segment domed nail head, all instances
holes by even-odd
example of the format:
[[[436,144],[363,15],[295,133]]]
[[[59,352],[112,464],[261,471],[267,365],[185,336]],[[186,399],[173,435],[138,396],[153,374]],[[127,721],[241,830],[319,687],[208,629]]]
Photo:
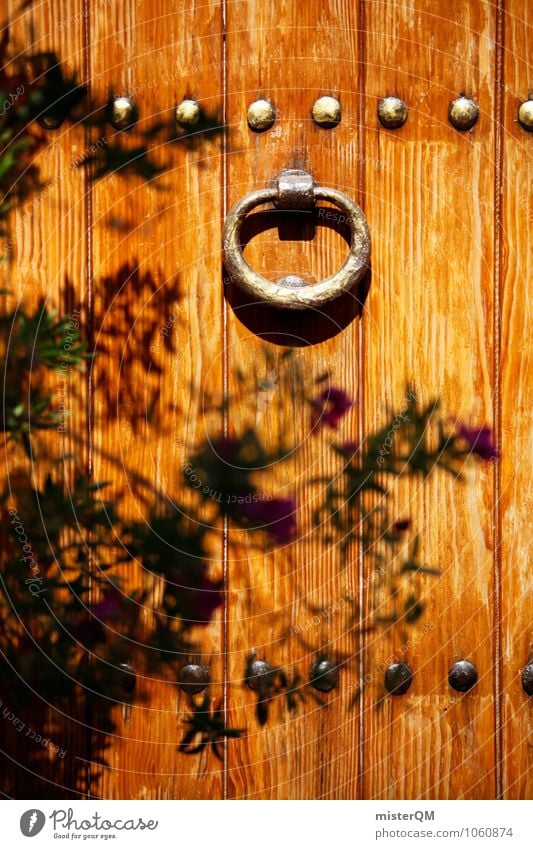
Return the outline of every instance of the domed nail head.
[[[178,684],[181,690],[186,693],[192,695],[196,695],[204,691],[210,685],[210,675],[208,670],[205,666],[198,664],[187,664],[181,668],[178,674]]]
[[[60,116],[56,116],[52,114],[44,114],[37,119],[37,121],[42,128],[46,130],[55,130],[60,128],[64,122],[64,117]]]
[[[404,662],[397,662],[388,667],[385,673],[384,683],[387,690],[390,694],[395,696],[404,695],[409,689],[412,683],[413,676],[410,667]]]
[[[315,101],[312,108],[312,117],[315,123],[323,128],[327,129],[332,128],[340,122],[341,118],[341,106],[339,101],[335,98],[331,96],[322,96]]]
[[[529,696],[533,696],[533,659],[524,667],[521,678],[523,690]]]
[[[273,105],[268,99],[258,99],[249,105],[247,113],[247,119],[249,128],[256,132],[262,132],[273,126],[276,118],[276,113]]]
[[[529,132],[533,132],[533,100],[529,99],[521,104],[518,111],[518,120],[523,129]]]
[[[327,659],[321,659],[314,662],[311,667],[309,679],[311,685],[320,692],[327,693],[334,689],[338,684],[338,665],[332,661]]]
[[[479,117],[479,107],[473,100],[464,96],[461,96],[450,103],[449,112],[449,121],[458,131],[468,131],[475,125]]]
[[[201,116],[201,109],[197,101],[192,99],[183,99],[176,108],[175,115],[176,122],[182,129],[189,129],[195,126],[199,123]]]
[[[273,669],[267,661],[255,659],[248,664],[245,682],[249,688],[255,692],[259,692],[264,684],[265,679],[273,672]]]
[[[111,124],[115,129],[120,130],[130,129],[136,123],[138,116],[137,108],[132,100],[127,97],[118,97],[113,100],[110,105],[110,114],[109,119]]]
[[[478,674],[475,666],[469,661],[463,660],[455,663],[450,669],[448,675],[448,679],[450,687],[459,692],[465,693],[474,687],[478,680]]]
[[[407,106],[402,99],[394,96],[384,97],[379,103],[377,110],[378,119],[384,128],[391,129],[397,129],[403,126],[407,120],[408,114]]]

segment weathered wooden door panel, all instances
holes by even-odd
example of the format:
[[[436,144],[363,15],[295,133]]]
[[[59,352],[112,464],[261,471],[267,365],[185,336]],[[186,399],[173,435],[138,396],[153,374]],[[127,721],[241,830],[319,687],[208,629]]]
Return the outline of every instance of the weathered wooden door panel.
[[[86,284],[88,219],[86,210],[87,182],[85,174],[76,167],[76,159],[85,150],[85,132],[80,126],[56,134],[37,157],[43,184],[26,205],[14,213],[10,222],[9,238],[1,251],[4,271],[2,286],[33,313],[42,302],[50,309],[70,318],[75,327],[87,322]],[[10,797],[70,798],[86,791],[88,746],[85,711],[82,706],[69,704],[52,708],[29,681],[25,710],[19,714],[8,693],[3,700],[2,754],[3,792]],[[53,4],[41,4],[30,14],[19,14],[20,3],[10,0],[0,3],[0,20],[10,24],[11,55],[17,55],[32,44],[36,52],[54,51],[64,58],[66,68],[84,80],[84,21],[82,0],[58,0]],[[87,394],[84,382],[60,374],[50,379],[49,390],[54,393],[58,412],[70,410],[67,428],[65,415],[50,436],[49,445],[55,456],[62,456],[70,475],[72,467],[71,457],[76,455],[82,465],[87,462]],[[24,474],[25,464],[9,458],[3,477],[16,488],[17,475]],[[40,738],[48,739],[59,748],[57,753],[39,743]],[[37,478],[36,484],[42,487],[43,477],[36,463],[32,469]],[[58,21],[71,21],[69,29],[58,26]],[[53,662],[43,660],[43,672]],[[6,719],[5,711],[8,717],[15,713],[15,720]]]
[[[492,3],[415,2],[409,4],[365,3],[365,206],[374,240],[371,289],[364,317],[364,430],[369,433],[382,418],[384,403],[396,410],[405,406],[406,385],[413,385],[426,405],[437,395],[455,420],[493,421],[493,328],[495,133],[495,66],[496,10]],[[365,797],[485,798],[495,795],[495,682],[493,661],[497,623],[493,557],[494,473],[489,465],[460,484],[440,472],[426,485],[418,481],[399,487],[399,503],[421,534],[424,562],[441,570],[441,576],[419,579],[427,607],[421,628],[368,637],[365,665],[369,672],[392,661],[407,661],[414,672],[413,686],[404,698],[386,698],[380,711],[375,709],[383,690],[382,676],[375,676],[364,697]],[[475,99],[482,111],[478,125],[466,134],[453,128],[447,118],[449,102],[464,93]],[[400,130],[386,130],[375,121],[376,101],[393,93],[409,104],[409,120]],[[448,668],[461,658],[475,662],[480,680],[474,691],[461,699],[448,685]]]
[[[95,479],[112,481],[115,493],[124,492],[130,516],[145,520],[151,505],[160,510],[182,490],[184,461],[209,424],[202,413],[202,392],[221,388],[222,298],[218,245],[222,206],[222,158],[219,144],[192,150],[167,142],[156,151],[157,161],[167,169],[157,181],[125,180],[120,174],[95,186],[93,194],[91,278],[94,286],[94,343],[99,355],[92,373],[94,406],[93,457]],[[207,113],[220,113],[222,98],[222,3],[180,4],[171,8],[162,3],[95,3],[91,4],[91,71],[96,101],[105,102],[111,91],[134,98],[139,108],[139,127],[148,129],[155,121],[172,122],[175,105],[185,97],[198,97]],[[173,680],[164,680],[146,668],[146,650],[141,646],[130,659],[139,676],[140,700],[130,709],[116,715],[117,724],[106,759],[109,766],[94,765],[95,780],[92,792],[105,798],[208,798],[222,795],[221,765],[205,756],[193,758],[177,755],[188,703]],[[199,635],[210,668],[215,696],[222,697],[223,642],[220,618]],[[160,589],[151,575],[139,567],[130,574],[127,589],[152,588],[155,600]],[[212,552],[212,572],[222,574],[222,546]],[[152,616],[149,601],[139,615]]]
[[[319,494],[306,492],[305,478],[327,475],[330,435],[311,434],[308,400],[300,395],[290,400],[285,347],[296,346],[295,362],[310,384],[326,372],[353,397],[357,397],[361,373],[358,317],[339,333],[339,316],[325,309],[310,316],[269,314],[268,325],[260,324],[262,314],[230,291],[232,306],[228,311],[227,360],[231,393],[239,391],[235,374],[240,367],[250,384],[257,375],[277,386],[265,409],[254,410],[254,425],[273,451],[280,442],[304,446],[295,460],[273,470],[265,479],[277,496],[295,500],[302,529],[300,542],[265,553],[243,548],[241,556],[229,559],[228,652],[230,718],[233,724],[249,728],[248,734],[228,748],[228,796],[239,798],[332,798],[357,795],[359,750],[359,709],[346,710],[358,669],[352,639],[343,617],[313,616],[313,609],[322,611],[346,594],[357,595],[359,578],[357,551],[351,550],[347,563],[340,567],[339,552],[318,539],[310,519]],[[338,187],[355,199],[359,199],[359,12],[356,4],[322,2],[267,4],[240,2],[228,4],[226,24],[227,76],[227,120],[231,132],[227,163],[228,206],[252,190],[269,184],[283,168],[308,168],[320,184]],[[347,247],[335,229],[318,226],[313,242],[303,229],[284,238],[282,212],[247,247],[246,257],[260,273],[273,280],[292,272],[317,281],[334,272],[343,263]],[[294,714],[274,703],[267,725],[259,729],[254,718],[258,696],[242,685],[248,653],[286,669],[290,679],[299,674],[305,684],[315,654],[322,650],[336,662],[347,655],[340,688],[331,694],[327,709],[310,700]],[[310,110],[316,98],[327,93],[341,99],[345,118],[334,130],[326,130],[313,123]],[[248,104],[263,96],[271,97],[279,117],[270,132],[252,135],[246,121]],[[232,428],[244,427],[246,412],[230,401],[229,416]],[[357,416],[343,425],[338,438],[356,438]],[[358,313],[357,293],[343,307],[352,316]]]
[[[132,173],[113,174],[91,184],[87,170],[70,167],[94,145],[135,144],[132,134],[68,125],[56,131],[41,159],[51,184],[13,218],[12,287],[31,303],[44,294],[64,313],[79,311],[97,355],[85,382],[70,383],[65,403],[73,410],[62,448],[87,465],[94,480],[109,481],[128,518],[148,523],[153,514],[195,498],[182,487],[189,457],[207,436],[230,440],[252,426],[271,455],[258,485],[262,499],[283,499],[296,507],[298,541],[265,546],[226,519],[213,536],[209,575],[225,579],[224,601],[208,627],[197,628],[203,654],[176,658],[175,669],[190,659],[209,666],[209,703],[241,737],[190,756],[179,750],[191,704],[174,679],[151,671],[149,646],[132,646],[130,661],[138,675],[135,701],[113,709],[114,729],[108,732],[104,700],[90,699],[88,712],[48,713],[46,729],[64,742],[67,758],[33,759],[21,737],[8,737],[5,763],[18,763],[6,794],[24,798],[30,773],[35,795],[116,798],[376,799],[531,798],[531,705],[521,685],[522,670],[533,653],[528,527],[531,510],[531,333],[527,284],[531,276],[531,135],[516,120],[518,104],[532,95],[529,1],[375,0],[371,2],[222,0],[187,3],[50,0],[17,14],[18,3],[1,3],[16,41],[53,48],[90,83],[92,103],[104,105],[111,94],[128,95],[138,104],[140,131],[166,122],[168,135],[146,136],[151,157],[167,170],[144,181]],[[494,425],[502,461],[466,467],[463,483],[438,471],[427,481],[402,477],[393,488],[396,517],[410,517],[410,535],[418,537],[423,562],[441,573],[413,577],[398,592],[408,595],[413,586],[424,602],[423,616],[407,626],[387,624],[391,587],[378,589],[372,560],[353,542],[344,553],[315,515],[324,493],[320,483],[340,473],[330,446],[362,443],[407,403],[410,391],[424,404],[439,396],[451,422]],[[284,168],[306,168],[320,185],[338,188],[363,208],[372,236],[371,272],[352,294],[311,315],[264,310],[230,284],[222,262],[221,229],[231,207],[246,194],[269,185]],[[243,253],[254,268],[272,281],[292,272],[317,282],[341,266],[347,254],[346,228],[339,218],[261,210],[246,221]],[[296,710],[282,695],[266,702],[245,683],[253,657],[283,668],[296,689]],[[355,404],[334,431],[314,426],[309,402],[326,385],[342,387]],[[171,131],[175,106],[184,98],[197,98],[218,131],[186,144]],[[162,584],[135,563],[123,582],[124,591],[148,593],[137,614],[150,623]],[[448,104],[463,93],[480,104],[479,122],[462,133],[448,121]],[[397,95],[409,105],[408,121],[399,129],[384,129],[375,115],[380,98]],[[324,697],[307,685],[316,658],[329,658],[339,670],[339,684]],[[397,660],[410,664],[414,681],[405,696],[390,696],[384,688],[384,671]],[[448,669],[462,658],[475,662],[480,680],[464,695],[449,688]],[[335,127],[319,127],[311,117],[312,104],[323,94],[339,98],[343,116]],[[272,100],[277,119],[266,133],[248,127],[247,107],[260,97]]]
[[[531,173],[531,139],[517,123],[517,106],[532,90],[531,48],[532,28],[530,3],[514,0],[506,6],[502,20],[504,39],[501,73],[503,83],[498,155],[499,173],[498,185],[502,200],[500,236],[501,240],[495,284],[501,319],[499,395],[499,424],[503,451],[496,496],[499,507],[499,548],[498,575],[500,583],[501,625],[501,687],[502,783],[505,798],[518,799],[531,798],[533,790],[532,706],[524,696],[521,681],[522,670],[533,657],[531,550],[531,459],[532,371],[531,281],[533,250],[531,227],[533,212],[533,193]]]

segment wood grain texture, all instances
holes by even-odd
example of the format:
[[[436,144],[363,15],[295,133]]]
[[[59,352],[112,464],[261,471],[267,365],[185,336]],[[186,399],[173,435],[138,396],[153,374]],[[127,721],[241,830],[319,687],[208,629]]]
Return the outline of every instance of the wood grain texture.
[[[85,206],[86,182],[83,171],[75,167],[75,160],[85,148],[85,133],[83,127],[66,125],[48,135],[48,144],[36,158],[44,187],[10,217],[7,250],[3,247],[2,288],[6,287],[20,300],[21,308],[33,311],[41,300],[61,315],[68,315],[81,326],[84,336],[87,317],[86,284],[86,245],[87,219]],[[84,713],[76,703],[54,708],[47,707],[28,681],[28,709],[21,718],[27,723],[23,734],[2,727],[2,736],[6,751],[4,792],[15,798],[70,798],[85,794],[87,744]],[[83,79],[83,0],[56,0],[19,14],[20,2],[0,3],[0,21],[9,22],[12,55],[54,50],[69,72],[78,71],[78,78]],[[56,375],[49,379],[49,388],[55,395],[56,410],[61,406],[71,411],[62,431],[54,430],[47,436],[46,449],[53,458],[62,458],[70,476],[72,462],[67,458],[75,456],[83,470],[87,461],[87,426],[85,377],[73,370],[68,377]],[[31,729],[67,751],[63,758],[59,758],[24,735]],[[24,465],[19,449],[6,452],[8,481]],[[42,469],[38,462],[33,468],[38,486],[42,485]],[[15,307],[16,299],[10,299],[10,306]],[[69,21],[69,28],[59,25]],[[9,693],[3,703],[9,704]]]
[[[228,725],[248,729],[241,739],[227,741],[222,764],[209,749],[191,758],[177,752],[188,704],[171,675],[162,681],[144,668],[145,647],[131,652],[139,680],[136,704],[113,711],[116,724],[101,765],[76,705],[63,718],[36,705],[29,718],[68,750],[65,759],[39,758],[14,734],[3,734],[9,796],[200,799],[419,799],[532,798],[532,705],[521,688],[520,673],[533,652],[530,562],[532,368],[530,282],[533,263],[531,154],[533,138],[516,123],[518,104],[532,94],[530,0],[362,0],[358,3],[339,0],[201,0],[49,0],[16,16],[17,1],[0,0],[1,17],[12,16],[15,44],[56,49],[72,68],[88,73],[94,102],[105,103],[111,89],[138,102],[141,128],[158,118],[167,120],[182,97],[198,97],[208,114],[219,110],[228,126],[228,137],[191,149],[164,142],[153,155],[171,167],[149,185],[131,175],[111,175],[89,188],[81,171],[70,166],[99,135],[74,126],[56,131],[38,162],[52,182],[36,201],[13,216],[11,287],[30,304],[45,296],[65,314],[79,308],[98,352],[87,391],[81,378],[69,385],[66,402],[73,412],[59,449],[74,452],[98,480],[108,480],[127,517],[143,520],[181,489],[184,462],[196,443],[215,431],[234,437],[253,425],[268,450],[293,443],[299,450],[257,476],[262,496],[296,500],[298,541],[275,547],[232,526],[214,538],[209,574],[227,578],[227,605],[198,636],[212,677],[212,705],[223,704]],[[502,463],[466,468],[464,484],[438,473],[428,482],[401,482],[393,491],[398,518],[410,515],[426,563],[441,570],[439,578],[416,578],[427,608],[416,626],[369,629],[360,653],[357,628],[373,628],[375,612],[386,612],[386,598],[372,595],[373,569],[354,548],[343,561],[312,519],[322,491],[306,481],[335,473],[331,444],[361,440],[404,404],[409,381],[423,402],[439,395],[452,420],[497,427]],[[250,191],[266,186],[286,167],[305,167],[321,185],[338,188],[361,205],[369,222],[373,245],[370,290],[360,317],[363,289],[316,315],[276,313],[248,303],[228,281],[222,267],[221,228],[229,208]],[[344,227],[321,219],[258,211],[245,226],[245,258],[270,280],[292,272],[316,283],[341,265],[347,252]],[[280,696],[270,703],[267,725],[257,723],[257,697],[244,683],[246,661],[251,652],[306,682],[313,659],[322,652],[340,664],[340,685],[319,705],[309,697],[291,714]],[[312,428],[309,400],[327,384],[315,381],[327,372],[329,385],[344,387],[356,403],[336,432]],[[448,103],[463,92],[480,103],[480,120],[472,131],[460,134],[447,122]],[[377,103],[384,95],[399,95],[409,106],[409,119],[400,130],[385,131],[376,120]],[[407,696],[385,696],[382,672],[394,660],[406,660],[415,674]],[[476,663],[480,682],[465,696],[451,691],[447,679],[449,666],[463,657]],[[333,129],[320,128],[310,119],[313,101],[325,93],[340,98],[343,120]],[[245,121],[248,105],[259,97],[272,98],[278,114],[273,128],[253,133]],[[124,589],[159,588],[138,565],[129,572]],[[226,418],[205,413],[204,397],[230,395]],[[363,620],[349,621],[353,599],[364,602]],[[88,722],[101,732],[99,707],[95,702]],[[349,706],[363,679],[362,698]]]
[[[364,420],[367,433],[383,422],[384,410],[404,407],[407,383],[411,381],[425,404],[437,395],[454,420],[493,425],[493,278],[494,90],[496,14],[491,2],[406,2],[365,3],[365,208],[373,238],[372,284],[364,319],[365,405]],[[468,472],[465,485],[438,473],[427,483],[413,482],[397,491],[399,514],[412,516],[413,530],[420,534],[423,561],[443,571],[439,578],[417,579],[427,608],[418,628],[380,630],[368,639],[364,665],[372,679],[364,696],[364,797],[369,798],[489,798],[495,795],[495,736],[494,669],[495,589],[493,574],[493,471],[491,466]],[[447,121],[448,103],[464,92],[480,104],[480,120],[472,131],[460,134]],[[381,668],[393,660],[407,660],[414,671],[413,685],[405,697],[385,696]],[[380,96],[399,95],[409,105],[409,118],[401,130],[386,131],[376,121],[376,108]],[[480,683],[465,697],[448,688],[447,671],[454,661],[464,658],[476,663]]]
[[[159,509],[182,488],[184,462],[195,441],[203,437],[206,424],[202,417],[201,390],[221,387],[221,301],[218,248],[221,216],[221,156],[217,144],[189,151],[178,145],[163,144],[154,156],[170,165],[166,174],[149,185],[135,177],[113,175],[94,186],[91,228],[95,317],[95,346],[99,353],[94,373],[94,477],[111,481],[114,494],[124,494],[123,506],[128,515],[147,521],[151,503]],[[205,3],[119,2],[96,0],[90,4],[91,73],[92,93],[98,103],[105,102],[110,90],[133,97],[139,106],[140,127],[172,118],[175,105],[185,96],[198,96],[209,114],[221,107],[221,3],[210,0]],[[186,758],[176,749],[184,733],[183,719],[190,710],[184,695],[177,692],[175,677],[162,680],[145,672],[142,648],[131,659],[139,668],[140,698],[131,711],[116,711],[117,726],[103,771],[95,766],[94,793],[107,798],[205,798],[221,796],[221,764],[207,756]],[[213,698],[220,698],[222,689],[221,630],[219,621],[199,634],[213,679]],[[151,587],[150,578],[139,566],[132,571],[124,589]],[[213,577],[222,572],[220,545],[211,562]],[[175,674],[186,658],[177,657]],[[149,608],[139,614],[150,618]]]
[[[305,480],[332,473],[330,442],[356,438],[357,415],[349,415],[337,433],[311,432],[308,397],[319,389],[313,381],[327,371],[332,385],[341,386],[354,398],[358,395],[359,365],[359,333],[358,304],[353,295],[331,311],[312,316],[272,314],[249,306],[231,286],[229,294],[227,357],[230,394],[237,396],[229,411],[229,433],[240,432],[247,422],[253,424],[267,447],[273,449],[283,439],[300,447],[299,455],[270,470],[264,479],[267,494],[296,500],[299,538],[296,544],[258,551],[243,543],[239,556],[230,549],[228,627],[228,701],[231,724],[249,729],[246,736],[227,747],[227,794],[236,798],[342,798],[355,796],[358,766],[358,711],[347,707],[358,667],[345,615],[327,616],[323,610],[356,591],[358,576],[357,553],[353,551],[347,562],[339,562],[338,551],[324,544],[325,529],[313,528],[311,516],[320,495],[307,489]],[[228,207],[252,190],[268,185],[284,167],[306,167],[320,184],[339,188],[357,201],[359,172],[358,143],[359,18],[356,3],[287,1],[278,3],[234,2],[227,5],[227,120],[230,130],[227,169]],[[291,272],[315,282],[341,266],[347,250],[340,231],[297,222],[291,214],[292,231],[280,216],[259,216],[245,255],[257,271],[272,280]],[[291,715],[278,697],[271,706],[268,724],[259,728],[255,716],[257,697],[243,685],[247,654],[251,652],[306,682],[313,657],[321,650],[339,661],[345,655],[339,687],[331,693],[324,708],[310,700]],[[308,385],[307,393],[289,401],[287,395],[280,410],[276,389],[265,410],[258,401],[248,421],[235,375],[239,368],[249,388],[263,378],[283,387],[288,364],[283,359],[287,346],[296,346],[295,362]],[[268,132],[254,134],[246,124],[247,106],[258,97],[272,98],[279,117]],[[323,94],[339,97],[344,118],[336,128],[327,130],[314,125],[310,113],[315,99]]]
[[[533,26],[530,3],[512,0],[506,6],[504,18],[504,53],[503,76],[501,258],[501,428],[502,458],[500,470],[501,548],[502,680],[503,687],[502,722],[503,796],[512,799],[531,799],[533,792],[533,704],[521,687],[521,670],[533,656],[533,589],[531,573],[531,522],[533,495],[531,483],[533,386],[533,360],[531,292],[533,257],[532,223],[533,219],[533,136],[522,129],[516,120],[519,105],[533,94],[532,56]]]

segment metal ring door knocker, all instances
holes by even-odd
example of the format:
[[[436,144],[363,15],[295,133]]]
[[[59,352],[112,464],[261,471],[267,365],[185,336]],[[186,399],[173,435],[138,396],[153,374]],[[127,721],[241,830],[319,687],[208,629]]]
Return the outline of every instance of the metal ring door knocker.
[[[354,287],[364,274],[368,266],[370,251],[370,235],[367,221],[361,209],[343,193],[335,189],[316,186],[312,176],[303,170],[291,169],[282,172],[271,187],[254,191],[239,201],[230,212],[224,225],[223,244],[225,266],[232,282],[254,298],[272,307],[290,310],[300,310],[321,307]],[[275,282],[270,281],[255,272],[244,258],[241,245],[240,232],[245,217],[255,207],[271,201],[277,209],[308,210],[313,209],[318,200],[328,201],[336,205],[342,213],[350,227],[351,235],[349,254],[343,266],[333,275],[314,285],[295,275],[290,275]]]

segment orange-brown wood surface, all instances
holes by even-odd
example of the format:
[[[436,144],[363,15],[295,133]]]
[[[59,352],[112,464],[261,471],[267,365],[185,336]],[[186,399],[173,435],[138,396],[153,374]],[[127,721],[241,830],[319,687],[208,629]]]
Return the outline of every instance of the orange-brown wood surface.
[[[358,780],[359,708],[347,709],[357,668],[352,635],[347,631],[345,617],[317,614],[347,594],[357,594],[358,566],[356,550],[341,567],[338,550],[317,538],[311,519],[318,493],[309,494],[304,485],[306,479],[328,474],[331,434],[311,433],[308,401],[302,395],[280,412],[278,393],[284,392],[284,352],[288,344],[296,347],[295,361],[309,383],[328,371],[332,385],[341,385],[356,398],[360,381],[358,295],[343,300],[342,310],[320,310],[310,316],[269,314],[267,320],[231,291],[228,318],[227,361],[231,388],[239,366],[250,382],[262,359],[262,378],[280,384],[266,409],[257,411],[254,424],[273,449],[280,440],[302,446],[298,456],[265,478],[277,480],[275,495],[297,501],[300,541],[265,554],[242,549],[241,558],[229,559],[229,705],[232,722],[251,731],[228,749],[228,796],[239,798],[335,798],[355,795]],[[228,65],[226,101],[231,143],[227,163],[227,193],[230,206],[246,193],[270,183],[284,167],[307,167],[321,185],[337,187],[359,200],[359,15],[356,4],[325,2],[266,4],[238,2],[228,4],[226,45]],[[255,698],[242,684],[247,655],[252,650],[275,666],[283,665],[291,676],[298,672],[305,682],[315,653],[322,650],[338,663],[347,655],[339,688],[330,695],[327,709],[310,700],[295,715],[272,708],[272,720],[260,730],[254,722]],[[273,281],[287,273],[298,273],[311,280],[321,280],[342,264],[347,249],[335,228],[317,227],[314,242],[312,225],[302,222],[300,232],[284,233],[283,212],[266,223],[267,232],[253,239],[245,255],[260,272]],[[253,135],[245,122],[248,103],[265,96],[271,96],[279,116],[271,132]],[[321,129],[311,120],[311,108],[317,97],[327,94],[340,98],[345,118],[335,129]],[[340,428],[339,439],[356,439],[357,416],[351,414]],[[229,410],[230,427],[243,426],[238,397]],[[271,357],[264,361],[265,344]]]
[[[533,656],[533,634],[531,558],[531,527],[532,497],[530,470],[533,397],[531,300],[533,199],[530,137],[517,124],[517,105],[533,92],[533,76],[530,59],[533,30],[528,18],[531,14],[530,3],[513,0],[507,5],[504,16],[503,95],[500,150],[501,186],[501,248],[498,284],[501,322],[500,377],[500,425],[503,454],[500,468],[498,493],[500,525],[501,678],[502,770],[503,793],[506,798],[516,799],[531,798],[533,791],[532,704],[525,699],[521,684],[522,669]]]
[[[37,159],[41,171],[43,186],[24,207],[14,214],[11,221],[8,249],[1,249],[4,260],[3,286],[13,293],[12,306],[16,300],[34,310],[40,301],[81,325],[87,320],[86,284],[87,266],[87,226],[86,203],[87,183],[84,173],[75,166],[75,161],[85,148],[84,128],[75,127],[67,130],[60,129],[50,134],[49,144]],[[48,708],[30,682],[27,697],[28,710],[22,718],[26,723],[24,734],[5,734],[7,787],[8,794],[20,798],[33,791],[44,798],[63,795],[67,798],[87,789],[87,736],[85,712],[76,705],[67,705],[63,710]],[[54,50],[62,56],[69,71],[77,71],[80,79],[84,79],[83,0],[60,0],[53,4],[40,4],[31,14],[20,12],[21,3],[9,0],[0,4],[1,21],[10,24],[11,53],[15,56],[33,46],[34,53]],[[87,396],[84,378],[72,372],[68,377],[53,376],[49,387],[55,394],[55,404],[71,411],[63,432],[54,431],[47,442],[53,457],[77,456],[82,466],[87,462]],[[59,758],[48,749],[40,749],[27,734],[30,729],[57,742],[69,754]],[[6,455],[8,482],[24,467],[17,452],[10,449]],[[69,28],[62,28],[58,22],[70,21]],[[42,477],[35,482],[42,486]]]
[[[493,424],[493,198],[494,194],[496,11],[492,3],[415,2],[406,6],[384,3],[366,3],[365,162],[365,207],[374,239],[371,288],[364,318],[365,395],[364,402],[365,432],[380,422],[385,404],[397,410],[405,404],[406,385],[412,383],[425,404],[437,395],[454,418]],[[368,637],[366,663],[370,670],[391,660],[407,660],[414,672],[414,683],[405,697],[383,697],[382,677],[376,677],[364,696],[365,795],[369,797],[484,798],[495,794],[495,619],[493,471],[490,466],[469,474],[462,485],[440,471],[428,482],[413,481],[398,495],[421,534],[424,562],[441,570],[440,578],[417,579],[428,608],[419,628],[399,630]],[[379,96],[400,95],[410,107],[408,120],[400,130],[388,131],[378,127],[373,113]],[[480,120],[472,132],[460,133],[447,122],[448,103],[463,92],[480,104]],[[460,658],[473,661],[479,671],[479,684],[462,698],[448,686],[447,669]]]
[[[94,289],[94,344],[99,356],[92,377],[94,405],[93,450],[95,479],[112,481],[115,494],[126,493],[124,504],[131,517],[147,519],[148,504],[161,508],[180,486],[186,456],[207,427],[201,413],[201,390],[221,387],[222,302],[218,248],[221,213],[221,157],[217,146],[190,152],[168,145],[159,154],[170,167],[156,184],[114,176],[94,188],[91,228],[92,260],[91,278]],[[208,113],[221,108],[221,3],[183,4],[172,10],[162,3],[110,3],[103,0],[90,5],[90,66],[94,98],[104,103],[110,91],[133,96],[139,105],[140,126],[171,118],[176,104],[185,96],[199,97]],[[116,716],[118,724],[103,772],[97,765],[93,792],[102,797],[164,798],[221,796],[221,766],[206,756],[190,758],[176,754],[188,701],[177,692],[175,680],[159,680],[139,667],[144,648],[131,658],[140,673],[141,702]],[[213,680],[214,697],[220,697],[222,686],[222,637],[219,619],[201,638]],[[130,574],[127,589],[150,588],[151,577],[139,568]],[[221,547],[213,553],[212,573],[222,573]],[[151,616],[149,603],[138,615]]]
[[[170,118],[182,97],[195,97],[227,130],[197,146],[158,142],[153,156],[170,166],[152,182],[117,173],[94,183],[71,163],[99,139],[99,130],[70,125],[55,132],[40,159],[51,186],[13,218],[12,288],[32,304],[43,294],[65,314],[79,308],[98,355],[85,383],[78,378],[67,401],[73,411],[62,451],[74,450],[96,480],[107,480],[129,518],[144,521],[179,495],[186,459],[208,432],[233,436],[253,425],[268,450],[298,446],[259,477],[261,494],[296,502],[299,538],[291,545],[267,546],[227,523],[214,538],[209,575],[226,578],[225,604],[198,637],[211,675],[210,706],[221,705],[228,725],[247,729],[241,738],[227,740],[219,761],[210,748],[190,757],[178,751],[189,703],[172,678],[155,675],[146,667],[146,646],[131,651],[139,685],[133,705],[114,708],[116,727],[107,740],[103,763],[94,741],[103,735],[101,704],[94,702],[88,716],[48,717],[70,754],[60,763],[51,757],[37,766],[43,798],[51,781],[69,793],[107,798],[372,799],[532,798],[531,704],[519,680],[533,649],[530,563],[532,358],[530,309],[532,138],[516,121],[518,105],[533,94],[529,0],[362,0],[358,3],[339,0],[176,0],[45,0],[18,14],[12,1],[0,3],[3,18],[12,18],[14,45],[53,48],[89,82],[93,103],[104,104],[111,92],[135,98],[141,127]],[[494,426],[503,457],[499,463],[466,465],[463,483],[438,471],[427,481],[400,481],[393,491],[397,516],[410,515],[424,561],[441,574],[413,579],[426,607],[422,618],[409,628],[377,626],[389,600],[373,588],[372,565],[354,545],[343,556],[312,519],[323,490],[306,482],[336,473],[332,443],[360,442],[405,404],[409,383],[424,403],[438,395],[451,420]],[[311,315],[278,313],[253,305],[226,280],[221,247],[223,220],[237,199],[272,182],[283,168],[307,168],[319,184],[342,190],[365,210],[372,238],[371,272],[353,294]],[[345,228],[307,213],[299,217],[261,209],[247,223],[245,256],[258,272],[273,280],[294,272],[315,283],[340,267],[347,253]],[[313,659],[325,654],[339,665],[339,686],[319,703],[310,696],[291,713],[280,697],[269,702],[267,724],[257,723],[257,696],[244,683],[247,660],[254,654],[306,682]],[[356,401],[335,432],[311,425],[309,398],[321,391],[325,374]],[[448,122],[448,104],[463,92],[480,104],[480,119],[471,131],[460,133]],[[406,101],[410,117],[401,129],[385,130],[375,116],[379,99],[394,94]],[[382,670],[399,659],[411,664],[414,684],[402,697],[386,695]],[[475,662],[480,679],[471,693],[457,694],[448,685],[448,668],[460,658]],[[272,99],[278,116],[271,130],[255,133],[247,126],[247,106],[261,96]],[[343,119],[335,128],[320,128],[311,119],[311,106],[320,95],[340,99]],[[16,739],[7,743],[6,761],[21,763],[6,794],[24,798],[27,752]],[[151,590],[155,604],[162,587],[136,564],[123,584],[126,591]],[[226,397],[223,411],[206,410],[205,399]],[[153,615],[149,602],[138,613],[147,623]]]

